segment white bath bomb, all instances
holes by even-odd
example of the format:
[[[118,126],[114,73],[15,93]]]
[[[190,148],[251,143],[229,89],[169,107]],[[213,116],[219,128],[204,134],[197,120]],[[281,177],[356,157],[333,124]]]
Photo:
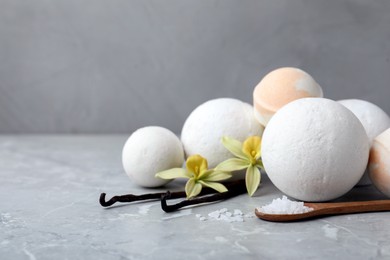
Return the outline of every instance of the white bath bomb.
[[[196,154],[200,154],[208,160],[209,168],[212,168],[221,162],[234,156],[222,145],[221,140],[222,136],[229,136],[243,142],[247,137],[255,135],[261,136],[264,128],[255,120],[252,106],[237,99],[225,98],[220,98],[205,102],[196,108],[189,116],[185,122],[181,134],[181,139],[184,147],[185,153],[188,156]]]
[[[155,173],[173,168],[182,167],[184,160],[184,153],[182,145],[178,137],[169,130],[161,127],[153,126],[140,128],[131,135],[126,142],[123,148],[122,155],[122,162],[125,171],[132,181],[143,187],[157,187],[165,184],[170,181],[155,177]]]
[[[377,188],[380,191],[387,196],[390,197],[390,128],[389,128],[374,139],[373,143],[370,150],[369,165],[368,170],[369,168],[369,177],[371,178],[372,182]]]
[[[356,117],[360,120],[367,134],[371,145],[374,139],[374,138],[384,131],[390,127],[390,117],[381,108],[374,104],[367,101],[355,99],[347,99],[338,101],[340,103],[346,107],[354,113]],[[368,176],[368,172],[367,170],[357,185],[367,185],[371,183],[371,182]]]
[[[286,194],[297,199],[305,201],[324,201],[334,199],[348,192],[361,178],[367,165],[369,150],[369,143],[367,135],[360,121],[347,108],[332,100],[321,98],[304,98],[292,102],[281,108],[272,118],[264,131],[262,143],[262,157],[265,169],[270,179],[276,187]]]
[[[390,118],[385,111],[384,112],[381,108],[374,104],[364,100],[354,99],[348,99],[344,100],[337,101],[346,107],[355,114],[355,115],[360,121],[365,129],[369,139],[371,145],[372,141],[373,143],[374,138],[390,127]]]

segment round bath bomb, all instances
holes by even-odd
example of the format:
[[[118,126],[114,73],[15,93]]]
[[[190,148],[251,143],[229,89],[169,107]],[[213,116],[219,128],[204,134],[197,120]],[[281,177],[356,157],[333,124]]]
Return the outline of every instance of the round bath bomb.
[[[271,117],[283,106],[290,102],[301,98],[310,97],[323,97],[323,93],[322,89],[310,75],[301,69],[290,67],[284,67],[272,71],[265,76],[255,88],[253,94],[254,111],[256,119],[263,125],[266,126]]]
[[[234,156],[222,145],[221,140],[222,136],[229,136],[243,142],[247,137],[255,135],[261,136],[264,128],[255,120],[252,106],[237,99],[225,98],[220,98],[208,101],[197,107],[189,116],[185,122],[181,134],[181,139],[184,147],[185,153],[188,156],[196,154],[200,154],[208,160],[209,168],[213,168],[221,162]]]
[[[123,148],[122,155],[122,162],[125,171],[132,181],[143,187],[158,187],[170,182],[166,180],[155,177],[155,173],[173,168],[182,167],[184,160],[184,153],[182,144],[177,136],[169,130],[161,127],[153,126],[140,128],[131,135],[126,142]]]
[[[304,98],[292,102],[283,107],[275,114],[264,131],[262,143],[262,158],[265,169],[270,179],[276,187],[286,194],[299,200],[308,201],[324,201],[334,199],[346,193],[359,181],[363,174],[367,164],[369,152],[369,143],[367,135],[360,121],[347,108],[332,100],[321,98]]]
[[[372,182],[377,188],[380,191],[387,196],[390,197],[390,128],[381,134],[374,139],[372,146],[370,150],[369,167],[368,165],[369,173],[369,177],[371,178]]]
[[[338,101],[340,103],[352,111],[355,115],[360,121],[365,129],[369,139],[371,145],[374,139],[374,138],[384,131],[390,127],[390,117],[381,108],[374,104],[367,101],[356,99],[347,99]],[[367,185],[372,184],[368,176],[368,172],[367,170],[357,185]]]

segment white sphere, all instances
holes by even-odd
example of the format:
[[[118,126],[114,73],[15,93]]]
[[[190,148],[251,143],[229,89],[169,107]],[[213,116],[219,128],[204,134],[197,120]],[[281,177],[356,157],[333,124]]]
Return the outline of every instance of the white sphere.
[[[370,152],[369,165],[369,175],[373,183],[377,188],[380,191],[387,196],[390,197],[390,128],[389,128],[374,139]]]
[[[337,101],[346,107],[355,114],[355,115],[360,121],[365,129],[369,139],[371,145],[372,141],[373,143],[374,138],[390,127],[390,118],[385,111],[384,112],[381,108],[374,104],[364,100],[354,99],[348,99],[344,100]]]
[[[355,115],[360,121],[365,129],[371,145],[376,136],[377,136],[390,127],[390,118],[385,111],[376,105],[367,101],[356,99],[348,99],[337,101],[346,107],[355,114]],[[369,185],[371,182],[368,175],[368,171],[367,170],[357,185]]]
[[[126,142],[123,148],[122,155],[122,162],[125,171],[132,181],[143,187],[155,187],[162,186],[170,181],[155,177],[155,173],[172,168],[182,167],[184,160],[184,153],[182,145],[178,137],[169,130],[161,127],[153,126],[148,127],[140,128],[131,135]]]
[[[367,165],[369,150],[369,143],[367,135],[361,123],[350,111],[340,104],[332,100],[321,98],[304,98],[292,102],[280,109],[269,122],[263,134],[262,147],[262,157],[265,169],[270,179],[276,187],[286,194],[297,199],[307,201],[324,201],[334,199],[348,192],[361,178]]]
[[[205,102],[199,106],[190,114],[185,123],[182,130],[181,137],[185,152],[187,156],[199,154],[206,158],[209,164],[209,168],[213,168],[222,161],[234,157],[221,143],[221,137],[226,136],[234,138],[240,141],[244,141],[247,137],[255,135],[261,136],[264,128],[255,120],[252,106],[237,99],[225,98],[220,98]]]

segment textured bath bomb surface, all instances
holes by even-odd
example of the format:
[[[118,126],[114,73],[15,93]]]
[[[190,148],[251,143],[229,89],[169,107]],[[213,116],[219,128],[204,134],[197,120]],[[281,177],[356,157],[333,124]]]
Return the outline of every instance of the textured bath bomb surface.
[[[255,115],[256,119],[263,125],[266,126],[271,117],[282,107],[290,102],[300,98],[311,97],[323,97],[323,93],[322,89],[314,79],[307,73],[301,69],[290,67],[284,67],[272,71],[265,76],[255,88],[253,94],[253,99]]]
[[[374,138],[390,127],[390,118],[385,111],[376,105],[367,101],[356,99],[348,99],[337,101],[346,107],[354,113],[356,117],[360,120],[367,134],[371,145],[374,139]],[[366,171],[362,178],[357,185],[369,185],[371,182],[368,176],[368,171]]]
[[[384,112],[381,108],[374,104],[364,100],[354,99],[348,99],[344,100],[337,101],[346,107],[355,114],[355,115],[361,122],[367,133],[370,143],[372,143],[375,137],[376,137],[390,127],[390,118],[385,111]]]
[[[367,164],[369,152],[369,143],[367,135],[360,121],[347,108],[332,100],[321,98],[304,98],[291,102],[278,111],[270,121],[263,134],[262,147],[262,157],[265,169],[270,179],[276,187],[286,194],[299,200],[308,201],[324,201],[337,198],[349,191],[359,180],[362,176]]]
[[[122,155],[122,161],[124,169],[127,174],[133,182],[143,187],[159,187],[170,181],[154,177],[155,173],[173,168],[182,167],[184,160],[184,153],[181,141],[179,139],[176,135],[169,130],[161,127],[153,126],[140,128],[131,135],[126,142],[123,148]]]
[[[196,154],[200,154],[208,160],[209,168],[213,168],[222,161],[234,157],[221,143],[222,136],[229,136],[243,142],[247,137],[255,135],[261,136],[264,128],[255,120],[252,106],[239,100],[230,98],[221,98],[208,101],[197,107],[189,116],[185,122],[181,134],[181,139],[184,147],[185,153],[188,156]]]
[[[389,128],[374,139],[370,152],[369,165],[368,170],[369,168],[369,175],[373,183],[378,189],[380,191],[387,196],[390,197],[390,128]]]

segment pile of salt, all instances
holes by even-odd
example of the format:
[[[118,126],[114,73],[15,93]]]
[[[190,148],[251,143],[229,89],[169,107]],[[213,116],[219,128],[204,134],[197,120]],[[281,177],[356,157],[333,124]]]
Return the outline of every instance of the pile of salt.
[[[299,214],[308,212],[313,210],[314,209],[306,206],[305,207],[303,202],[298,202],[289,200],[286,196],[283,196],[282,199],[278,198],[273,200],[270,204],[263,206],[260,208],[258,208],[258,211],[268,214]]]

